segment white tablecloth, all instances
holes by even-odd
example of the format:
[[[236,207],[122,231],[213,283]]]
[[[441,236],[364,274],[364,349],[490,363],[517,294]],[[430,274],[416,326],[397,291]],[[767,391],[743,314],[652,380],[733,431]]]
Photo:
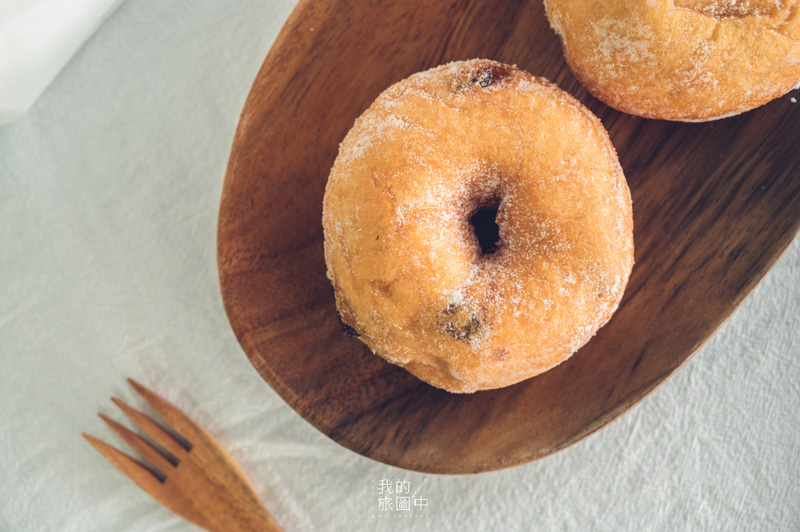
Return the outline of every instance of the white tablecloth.
[[[0,0],[0,125],[13,120],[24,114],[33,104],[63,67],[110,13],[117,7],[122,0]]]
[[[109,400],[112,394],[142,406],[123,379],[133,376],[173,401],[219,437],[247,471],[265,502],[287,531],[344,530],[579,530],[639,531],[726,530],[800,531],[800,242],[795,242],[762,284],[712,340],[668,382],[621,419],[570,448],[539,461],[500,472],[453,477],[412,473],[374,462],[341,447],[300,418],[255,372],[235,339],[224,313],[218,287],[215,252],[217,208],[226,162],[238,116],[257,69],[294,4],[292,0],[193,1],[127,0],[78,54],[24,118],[0,128],[0,520],[0,532],[174,531],[195,529],[159,506],[107,463],[79,436],[82,430],[122,445],[94,414],[100,411],[122,420]],[[380,509],[380,487],[406,480],[428,507]]]

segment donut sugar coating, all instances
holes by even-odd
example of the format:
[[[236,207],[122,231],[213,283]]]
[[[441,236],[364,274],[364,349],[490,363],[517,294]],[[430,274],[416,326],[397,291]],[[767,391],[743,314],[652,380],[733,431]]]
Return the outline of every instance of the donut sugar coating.
[[[345,332],[362,340],[373,352],[435,386],[454,392],[471,392],[511,385],[554,367],[582,347],[611,316],[619,303],[633,263],[631,196],[614,149],[600,121],[578,101],[549,82],[514,67],[485,59],[450,63],[412,76],[387,88],[357,120],[342,142],[326,186],[323,204],[324,249],[328,277],[333,285],[337,309]]]
[[[576,76],[594,96],[618,110],[643,117],[681,121],[707,121],[734,115],[753,109],[785,94],[800,84],[800,0],[544,0],[544,6],[551,26],[561,39],[565,58]]]

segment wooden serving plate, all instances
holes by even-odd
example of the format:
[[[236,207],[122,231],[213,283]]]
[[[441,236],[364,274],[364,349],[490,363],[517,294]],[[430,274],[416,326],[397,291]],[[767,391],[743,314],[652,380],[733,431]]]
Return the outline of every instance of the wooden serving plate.
[[[222,193],[218,232],[218,263],[223,301],[234,331],[257,371],[300,415],[337,442],[365,456],[400,467],[434,473],[473,473],[518,465],[563,449],[620,416],[674,373],[713,334],[766,273],[800,229],[800,107],[787,96],[754,111],[717,122],[690,124],[648,120],[616,112],[591,97],[570,73],[539,1],[300,1],[266,58],[245,104],[235,137]],[[321,218],[323,192],[338,146],[355,119],[384,88],[408,75],[448,61],[479,57],[497,59],[546,77],[577,97],[602,119],[616,147],[633,195],[636,263],[621,306],[608,325],[571,359],[549,372],[509,388],[458,396],[433,388],[372,354],[361,342],[343,335],[336,317],[332,288],[325,276]]]

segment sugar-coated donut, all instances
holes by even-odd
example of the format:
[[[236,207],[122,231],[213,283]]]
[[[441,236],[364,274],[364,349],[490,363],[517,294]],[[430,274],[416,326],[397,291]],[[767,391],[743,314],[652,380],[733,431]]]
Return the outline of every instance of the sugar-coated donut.
[[[619,303],[633,263],[631,197],[612,143],[598,119],[576,100],[552,84],[516,68],[486,59],[447,64],[415,75],[391,86],[360,116],[342,142],[325,190],[323,213],[327,274],[333,285],[337,308],[345,331],[366,343],[375,353],[433,385],[456,393],[508,386],[554,367],[587,342],[609,319]]]
[[[645,117],[684,121],[704,121],[722,118],[750,110],[785,94],[800,84],[800,0],[545,0],[544,4],[551,26],[560,37],[567,62],[579,80],[600,100],[621,111]]]

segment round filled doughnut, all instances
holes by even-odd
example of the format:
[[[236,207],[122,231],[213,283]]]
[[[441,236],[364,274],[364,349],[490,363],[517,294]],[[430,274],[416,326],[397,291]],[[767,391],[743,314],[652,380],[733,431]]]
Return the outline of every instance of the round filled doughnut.
[[[753,109],[785,94],[800,84],[800,0],[545,0],[544,4],[550,24],[561,40],[566,60],[575,75],[595,97],[618,110],[643,117],[682,121],[707,121],[738,114]]]
[[[614,148],[600,121],[578,101],[549,82],[514,67],[485,59],[451,63],[414,75],[387,88],[357,120],[342,142],[327,183],[323,204],[324,251],[328,277],[333,284],[336,306],[345,332],[363,341],[373,352],[438,388],[463,393],[508,386],[543,372],[564,361],[589,340],[618,307],[633,264],[632,214],[630,194]]]

